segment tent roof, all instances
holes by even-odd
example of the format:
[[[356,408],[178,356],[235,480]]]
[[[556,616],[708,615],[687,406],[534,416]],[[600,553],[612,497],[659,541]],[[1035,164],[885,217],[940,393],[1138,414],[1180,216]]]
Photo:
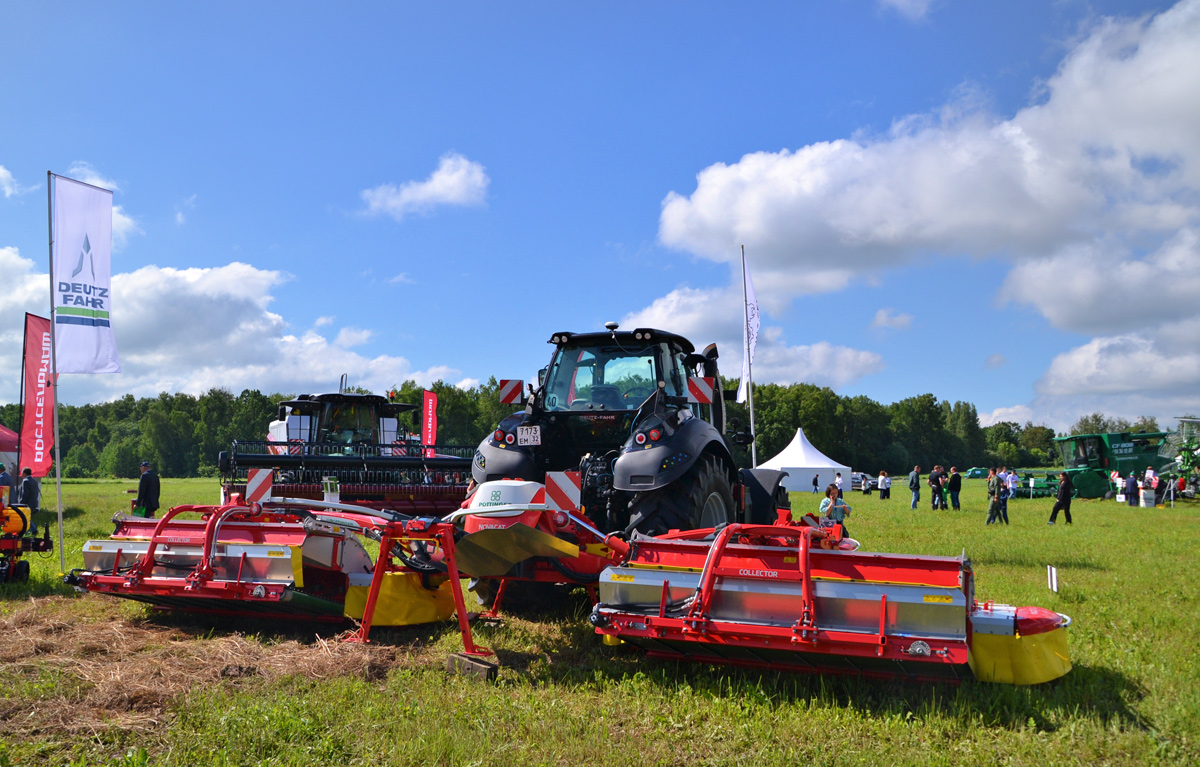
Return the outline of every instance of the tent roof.
[[[11,453],[16,453],[18,449],[18,445],[19,439],[17,433],[0,424],[0,452]]]
[[[812,445],[805,435],[802,428],[797,428],[795,438],[778,455],[760,464],[758,468],[771,469],[804,468],[824,468],[849,471],[849,467],[841,464],[829,458]]]

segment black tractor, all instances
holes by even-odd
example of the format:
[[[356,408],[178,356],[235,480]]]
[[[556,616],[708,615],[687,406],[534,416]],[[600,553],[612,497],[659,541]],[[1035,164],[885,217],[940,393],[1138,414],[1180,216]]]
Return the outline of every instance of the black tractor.
[[[479,445],[471,467],[474,483],[511,478],[543,482],[547,471],[580,471],[580,507],[601,531],[658,535],[674,529],[713,527],[736,521],[773,522],[776,507],[787,505],[787,495],[780,485],[783,472],[736,469],[730,444],[749,444],[749,433],[725,434],[726,418],[714,343],[698,354],[690,340],[655,328],[618,332],[616,323],[607,323],[605,332],[553,334],[548,342],[555,346],[550,365],[539,372],[539,384],[530,394],[524,410],[503,419],[496,430]],[[712,396],[689,397],[689,380],[711,386]]]

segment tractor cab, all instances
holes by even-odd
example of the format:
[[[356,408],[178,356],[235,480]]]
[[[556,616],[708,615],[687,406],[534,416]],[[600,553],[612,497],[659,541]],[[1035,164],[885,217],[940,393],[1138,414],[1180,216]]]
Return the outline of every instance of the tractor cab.
[[[691,344],[681,337],[659,331],[637,331],[620,333],[557,334],[550,339],[557,347],[538,394],[540,407],[549,412],[634,412],[656,389],[660,381],[664,382],[667,395],[683,397],[687,392],[685,357],[693,351]]]

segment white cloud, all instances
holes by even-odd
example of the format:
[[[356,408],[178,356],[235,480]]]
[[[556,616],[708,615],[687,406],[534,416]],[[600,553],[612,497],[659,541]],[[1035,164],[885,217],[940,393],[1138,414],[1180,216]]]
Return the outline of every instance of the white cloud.
[[[417,284],[407,273],[400,273],[389,279],[389,283],[396,284]]]
[[[1116,252],[1102,243],[1088,244],[1066,249],[1050,257],[1016,264],[1006,279],[1001,294],[1034,307],[1057,327],[1084,333],[1112,333],[1139,329],[1196,315],[1200,310],[1200,239],[1197,228],[1185,227],[1177,231],[1152,252],[1141,257],[1127,250]]]
[[[124,247],[130,237],[135,234],[141,234],[142,230],[134,219],[126,214],[121,205],[114,205],[112,211],[112,234],[114,250],[119,250]]]
[[[742,353],[740,313],[741,295],[739,286],[711,289],[678,288],[638,311],[625,315],[620,323],[623,328],[648,327],[667,329],[685,336],[700,348],[715,341],[723,353],[720,364],[722,374],[729,379],[740,376]],[[810,345],[789,346],[786,342],[780,328],[765,325],[761,328],[754,359],[753,371],[754,381],[784,383],[807,382],[825,386],[841,387],[884,369],[882,357],[878,354],[820,342]]]
[[[913,317],[908,314],[894,314],[894,310],[890,308],[881,308],[876,313],[870,325],[873,328],[882,328],[905,329],[910,327]]]
[[[1004,421],[1014,422],[1021,424],[1032,421],[1033,417],[1033,410],[1028,405],[1017,405],[997,408],[990,412],[982,412],[978,413],[980,425],[986,427]]]
[[[314,327],[320,327],[325,326],[330,324],[334,321],[334,317],[330,316],[319,316],[314,322]]]
[[[113,275],[113,324],[122,360],[123,374],[100,376],[64,376],[63,386],[65,402],[95,401],[130,393],[137,397],[154,396],[163,391],[199,394],[213,387],[256,388],[266,392],[314,392],[334,390],[342,373],[350,373],[356,384],[379,392],[410,378],[425,386],[436,380],[461,380],[461,371],[442,365],[418,371],[406,358],[386,355],[367,357],[348,349],[341,342],[355,339],[353,332],[332,342],[312,329],[298,336],[289,332],[284,318],[269,309],[274,292],[289,279],[282,273],[237,262],[214,268],[171,269],[152,266]],[[38,273],[33,263],[10,247],[0,249],[0,272],[6,275],[6,300],[0,303],[0,390],[13,400],[18,389],[23,312],[47,313],[47,274]]]
[[[1096,338],[1083,345],[1056,356],[1038,384],[1039,392],[1052,395],[1146,393],[1158,391],[1182,394],[1194,392],[1200,379],[1200,344],[1195,340],[1190,344],[1170,350],[1161,349],[1153,337],[1137,334]],[[1200,402],[1200,396],[1193,394],[1195,401]]]
[[[480,383],[480,379],[476,378],[471,378],[464,378],[455,384],[455,387],[461,390],[468,390],[477,387]]]
[[[1002,354],[998,353],[994,353],[987,357],[983,366],[985,370],[993,370],[1001,367],[1007,363],[1007,358]]]
[[[1133,391],[1132,364],[1166,366],[1142,377],[1141,390],[1167,404],[1185,382],[1192,387],[1194,408],[1200,404],[1200,371],[1193,367],[1194,345],[1167,346],[1168,335],[1200,314],[1195,298],[1200,282],[1200,58],[1200,0],[1184,0],[1165,12],[1133,20],[1104,19],[1084,32],[1040,90],[1038,101],[1008,117],[992,114],[969,95],[935,112],[898,119],[884,136],[861,135],[772,152],[753,152],[732,164],[716,163],[700,171],[691,194],[669,193],[661,204],[660,242],[710,260],[735,263],[741,243],[753,259],[760,301],[775,314],[803,293],[841,290],[863,273],[936,256],[994,256],[1014,263],[1000,294],[1037,310],[1054,326],[1094,336],[1092,341],[1055,358],[1039,385],[1039,408],[1059,407],[1054,398]],[[928,3],[895,3],[914,12],[928,12]]]
[[[374,333],[373,330],[347,327],[340,330],[334,342],[336,346],[347,348],[364,344],[368,342]]]
[[[385,214],[400,222],[407,215],[414,212],[427,212],[436,206],[477,206],[483,204],[490,181],[483,166],[456,153],[448,153],[442,157],[436,170],[424,181],[408,181],[397,187],[392,184],[386,184],[362,191],[361,197],[367,203],[367,215]]]
[[[934,0],[878,0],[879,4],[886,8],[891,8],[903,16],[913,20],[923,18],[928,12]]]
[[[0,189],[6,198],[11,197],[15,194],[19,194],[22,188],[18,185],[10,171],[2,165],[0,165]]]
[[[175,221],[178,226],[183,226],[187,221],[186,211],[194,209],[197,196],[193,194],[188,198],[175,206]]]
[[[66,175],[78,181],[112,191],[120,191],[119,185],[112,179],[102,175],[87,162],[83,161],[77,161],[70,166]]]

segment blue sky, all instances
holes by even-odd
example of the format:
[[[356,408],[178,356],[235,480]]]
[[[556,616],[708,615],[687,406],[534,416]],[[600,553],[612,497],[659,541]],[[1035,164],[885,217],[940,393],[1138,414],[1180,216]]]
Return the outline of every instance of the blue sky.
[[[925,392],[974,402],[984,416],[1067,425],[1090,410],[1165,418],[1200,409],[1200,31],[1200,2],[1002,2],[996,3],[844,0],[826,3],[432,4],[53,4],[17,2],[0,5],[0,273],[11,299],[0,305],[0,401],[16,400],[22,312],[47,313],[45,183],[47,169],[115,188],[114,324],[125,373],[63,379],[63,399],[75,403],[220,386],[294,392],[330,390],[344,371],[354,383],[381,390],[408,377],[456,382],[528,376],[548,358],[551,331],[597,329],[607,320],[651,324],[721,345],[727,375],[740,368],[737,246],[745,245],[765,316],[755,380],[811,381],[886,402]]]

